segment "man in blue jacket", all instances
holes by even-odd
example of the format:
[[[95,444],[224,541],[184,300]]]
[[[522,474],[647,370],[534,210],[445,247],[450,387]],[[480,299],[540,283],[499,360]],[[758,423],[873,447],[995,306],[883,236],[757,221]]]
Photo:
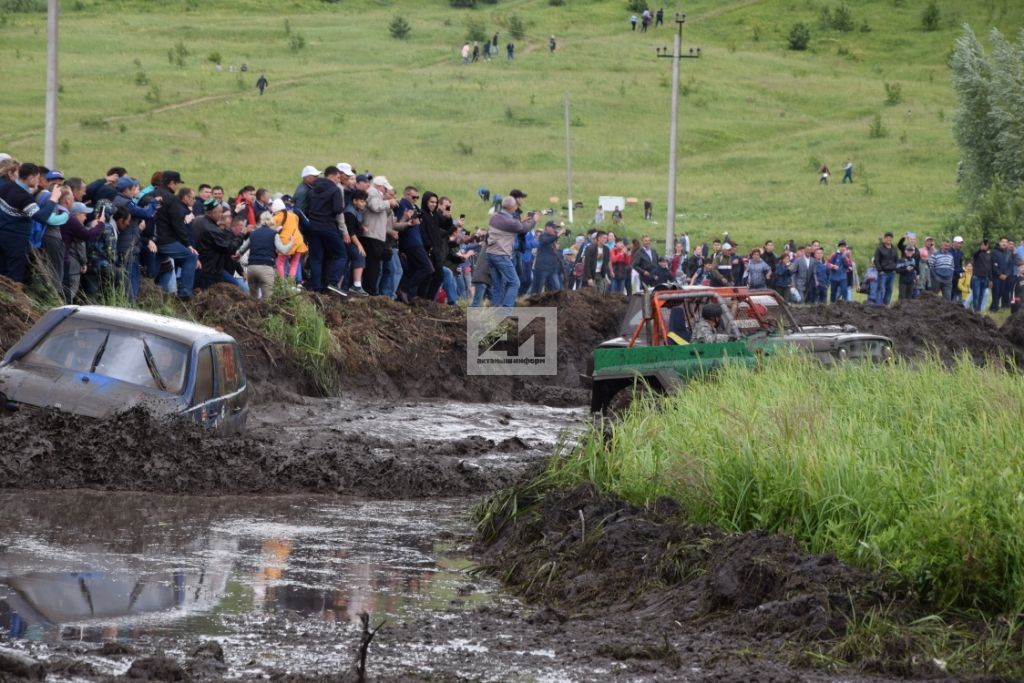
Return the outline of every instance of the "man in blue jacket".
[[[992,302],[990,310],[995,312],[1002,308],[1008,308],[1010,304],[1012,285],[1016,271],[1014,253],[1009,247],[1008,237],[1001,237],[997,247],[992,253],[992,264],[993,268],[992,279]]]
[[[41,205],[37,204],[34,194],[40,181],[41,171],[37,165],[30,163],[20,165],[17,181],[0,184],[0,274],[18,282],[24,281],[28,260],[30,240],[34,228],[33,221],[43,225],[59,226],[66,222],[69,216],[66,212],[55,212],[56,204],[48,199]]]
[[[558,246],[559,237],[564,234],[559,228],[558,224],[553,221],[549,221],[544,225],[544,230],[537,239],[537,247],[532,284],[529,293],[534,294],[544,291],[556,291],[562,289],[563,258]]]

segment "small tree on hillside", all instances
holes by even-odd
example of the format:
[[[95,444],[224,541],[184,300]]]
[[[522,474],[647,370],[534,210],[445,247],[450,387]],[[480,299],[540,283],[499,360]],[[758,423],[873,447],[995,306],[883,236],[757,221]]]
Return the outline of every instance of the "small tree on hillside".
[[[627,5],[628,11],[639,14],[648,9],[650,9],[648,5],[647,0],[628,0]]]
[[[396,15],[389,24],[389,32],[392,37],[396,39],[403,40],[407,38],[411,31],[411,26],[405,18],[399,15]]]
[[[850,32],[854,30],[855,25],[851,10],[844,4],[838,6],[832,17],[832,28],[837,31],[844,32]]]
[[[788,43],[789,49],[799,51],[806,50],[809,44],[811,36],[810,29],[803,22],[798,22],[791,27],[788,38]]]
[[[522,40],[526,33],[525,25],[522,19],[517,15],[514,14],[509,17],[508,24],[508,29],[511,36],[517,40]]]
[[[484,25],[480,19],[472,18],[466,23],[466,40],[470,42],[483,42],[489,39]]]
[[[941,15],[940,9],[936,0],[930,0],[922,15],[922,26],[925,31],[936,31],[939,27]]]

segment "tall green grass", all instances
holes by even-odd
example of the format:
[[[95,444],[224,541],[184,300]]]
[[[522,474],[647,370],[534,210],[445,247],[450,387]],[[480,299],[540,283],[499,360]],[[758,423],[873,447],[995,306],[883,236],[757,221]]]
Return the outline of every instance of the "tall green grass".
[[[845,364],[826,370],[810,358],[781,357],[770,360],[759,370],[730,365],[709,380],[696,382],[665,400],[659,412],[635,405],[609,437],[596,428],[567,456],[553,460],[548,476],[565,485],[589,480],[640,505],[666,495],[678,501],[692,520],[738,531],[764,529],[792,535],[813,552],[833,552],[850,564],[894,570],[926,603],[938,608],[978,609],[988,613],[1014,614],[1024,608],[1024,386],[1020,376],[999,366],[978,367],[964,358],[950,370],[936,360],[910,365],[898,361],[886,366]]]
[[[282,344],[295,364],[302,369],[316,391],[325,396],[335,395],[340,385],[340,379],[337,368],[338,345],[326,324],[323,316],[311,298],[294,293],[287,294],[279,279],[271,302],[273,311],[265,318],[264,327],[268,336]]]

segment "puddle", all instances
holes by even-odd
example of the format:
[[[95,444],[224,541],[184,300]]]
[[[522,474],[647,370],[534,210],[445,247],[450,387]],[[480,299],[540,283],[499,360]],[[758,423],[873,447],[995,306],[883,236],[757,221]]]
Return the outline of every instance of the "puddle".
[[[249,622],[270,615],[288,615],[301,619],[352,624],[363,611],[391,619],[459,605],[474,606],[490,599],[464,571],[470,563],[453,544],[453,532],[464,532],[467,501],[343,501],[319,497],[205,498],[74,491],[0,493],[0,628],[8,637],[38,641],[127,641],[156,636],[243,636]]]

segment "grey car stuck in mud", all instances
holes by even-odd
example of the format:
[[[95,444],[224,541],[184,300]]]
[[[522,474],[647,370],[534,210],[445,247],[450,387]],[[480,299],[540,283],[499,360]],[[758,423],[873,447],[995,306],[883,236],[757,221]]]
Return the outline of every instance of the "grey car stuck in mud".
[[[156,414],[185,417],[221,433],[242,433],[247,419],[249,390],[242,362],[242,354],[234,338],[215,329],[190,322],[134,310],[100,306],[65,306],[49,310],[7,353],[0,365],[0,409],[13,412],[24,406],[53,409],[94,418],[105,418],[139,405]]]

